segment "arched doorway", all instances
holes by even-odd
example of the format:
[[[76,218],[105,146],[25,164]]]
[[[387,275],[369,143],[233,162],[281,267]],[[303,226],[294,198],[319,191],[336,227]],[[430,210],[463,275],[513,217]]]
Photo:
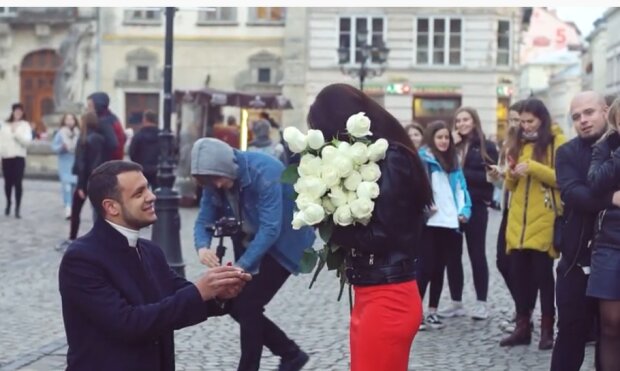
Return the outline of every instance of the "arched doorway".
[[[43,116],[54,112],[53,96],[54,84],[56,71],[60,63],[60,58],[54,50],[40,50],[27,54],[24,58],[21,64],[20,81],[20,100],[24,105],[28,121],[37,124],[38,127],[43,124],[42,120]]]

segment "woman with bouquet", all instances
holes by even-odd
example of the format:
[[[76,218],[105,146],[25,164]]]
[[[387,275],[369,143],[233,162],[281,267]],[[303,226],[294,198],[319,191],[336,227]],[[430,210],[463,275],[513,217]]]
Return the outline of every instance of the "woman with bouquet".
[[[368,139],[372,142],[382,141],[388,144],[384,159],[377,162],[381,174],[377,182],[379,190],[370,219],[365,223],[357,223],[346,226],[335,224],[329,243],[340,246],[346,252],[345,269],[347,280],[354,287],[355,298],[350,325],[351,371],[407,371],[411,345],[422,319],[422,306],[416,282],[416,258],[425,219],[425,210],[432,204],[432,192],[423,166],[412,142],[400,122],[378,104],[359,90],[346,84],[333,84],[324,88],[317,96],[310,109],[307,120],[310,128],[321,131],[326,140],[350,141],[354,139],[347,127],[347,122],[353,114],[364,113],[371,124]]]

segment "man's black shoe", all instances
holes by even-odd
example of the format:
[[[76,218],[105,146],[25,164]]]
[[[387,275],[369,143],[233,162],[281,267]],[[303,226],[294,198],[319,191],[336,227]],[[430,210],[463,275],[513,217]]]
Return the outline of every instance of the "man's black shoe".
[[[309,358],[308,354],[300,350],[297,355],[293,358],[286,360],[282,359],[279,366],[278,371],[298,371],[302,369],[304,365],[308,362]]]

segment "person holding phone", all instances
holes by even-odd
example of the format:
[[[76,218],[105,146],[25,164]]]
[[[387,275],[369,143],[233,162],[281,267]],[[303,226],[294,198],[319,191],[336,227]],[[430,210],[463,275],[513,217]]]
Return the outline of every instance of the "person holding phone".
[[[489,277],[486,256],[486,232],[488,220],[488,206],[492,203],[494,186],[488,179],[487,174],[490,166],[498,162],[498,152],[495,144],[485,138],[480,119],[476,110],[471,107],[461,107],[455,112],[452,136],[458,157],[459,164],[462,168],[471,198],[471,216],[468,222],[463,227],[472,268],[474,285],[476,293],[477,303],[470,314],[474,320],[484,320],[488,318],[489,314],[486,303],[487,299]],[[462,296],[464,283],[462,259],[453,259],[447,265],[448,279],[452,302],[451,306],[437,313],[443,317],[465,316],[466,312],[462,303]]]

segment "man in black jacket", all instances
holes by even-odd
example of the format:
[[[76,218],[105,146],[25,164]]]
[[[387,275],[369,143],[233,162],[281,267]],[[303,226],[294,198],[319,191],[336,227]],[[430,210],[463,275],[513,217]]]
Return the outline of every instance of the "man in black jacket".
[[[160,150],[158,121],[157,114],[152,111],[148,110],[143,113],[142,127],[131,141],[129,152],[130,159],[143,167],[143,173],[152,189],[156,189],[158,185],[157,180],[157,169]]]
[[[174,331],[206,320],[210,316],[224,314],[225,303],[219,302],[236,296],[251,276],[236,267],[214,267],[192,283],[175,274],[167,264],[160,247],[147,240],[139,238],[139,230],[151,224],[157,219],[154,207],[155,195],[149,190],[139,164],[122,161],[109,161],[97,167],[89,178],[88,195],[99,216],[90,232],[72,243],[63,257],[59,270],[59,285],[62,301],[62,309],[68,345],[67,370],[114,371],[174,371]]]
[[[620,207],[620,191],[604,195],[595,194],[589,189],[587,179],[592,153],[592,145],[603,135],[607,128],[606,119],[607,106],[602,96],[592,91],[586,91],[575,95],[570,106],[570,112],[574,127],[578,136],[558,148],[556,156],[556,175],[564,208],[561,237],[561,246],[556,246],[561,252],[561,258],[557,268],[556,297],[558,312],[558,334],[552,357],[551,371],[564,371],[579,370],[584,360],[584,348],[593,325],[597,307],[595,299],[586,297],[586,289],[590,267],[590,241],[593,236],[594,221],[598,212],[613,204]]]

